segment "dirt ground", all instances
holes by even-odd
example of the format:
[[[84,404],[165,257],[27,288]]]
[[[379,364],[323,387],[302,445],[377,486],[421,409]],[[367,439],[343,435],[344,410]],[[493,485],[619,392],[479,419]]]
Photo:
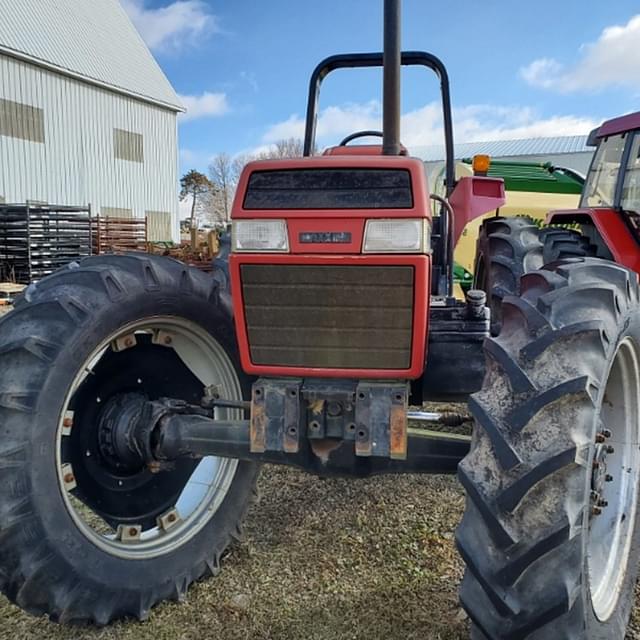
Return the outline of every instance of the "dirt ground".
[[[220,576],[198,583],[190,589],[186,604],[164,603],[153,610],[148,622],[122,622],[103,629],[62,627],[28,616],[2,598],[0,602],[0,640],[33,639],[70,640],[274,640],[462,640],[468,638],[468,621],[458,605],[456,591],[463,569],[454,548],[453,533],[464,506],[463,493],[453,476],[389,476],[363,480],[322,480],[285,468],[265,467],[259,484],[261,499],[249,512],[244,542],[234,545],[227,555]],[[636,608],[627,640],[640,640],[640,613]]]

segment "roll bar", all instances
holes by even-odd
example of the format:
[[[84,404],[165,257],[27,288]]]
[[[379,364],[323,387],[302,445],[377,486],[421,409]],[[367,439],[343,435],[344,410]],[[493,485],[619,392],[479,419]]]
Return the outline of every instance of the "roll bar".
[[[307,106],[303,156],[310,156],[315,146],[316,131],[319,97],[322,82],[328,74],[337,69],[350,68],[383,67],[383,53],[365,53],[339,54],[328,57],[318,64],[311,75]],[[444,64],[434,55],[426,52],[418,51],[406,51],[401,53],[401,65],[406,66],[423,66],[432,70],[440,80],[442,102],[446,163],[445,167],[446,193],[448,197],[455,186],[455,171],[451,103],[448,75]]]

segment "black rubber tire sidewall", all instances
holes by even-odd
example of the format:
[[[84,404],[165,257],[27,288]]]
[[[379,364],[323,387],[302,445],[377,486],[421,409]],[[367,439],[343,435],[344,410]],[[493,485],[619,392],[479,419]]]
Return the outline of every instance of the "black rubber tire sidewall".
[[[30,526],[8,545],[45,545],[42,555],[48,555],[45,589],[59,588],[65,584],[71,590],[80,582],[83,590],[82,602],[117,599],[121,604],[114,608],[113,617],[138,613],[140,593],[153,604],[159,600],[177,596],[176,586],[180,581],[188,583],[202,575],[207,569],[207,560],[222,553],[243,517],[253,492],[258,469],[256,464],[239,461],[234,478],[222,503],[209,522],[183,545],[161,556],[141,560],[116,557],[93,544],[77,526],[69,513],[61,492],[55,456],[57,430],[65,399],[77,373],[98,344],[127,324],[154,316],[174,316],[186,319],[206,329],[223,347],[238,373],[244,397],[248,397],[251,383],[240,368],[232,322],[215,299],[207,300],[200,295],[183,293],[177,287],[161,285],[159,289],[149,291],[140,286],[125,287],[125,295],[93,311],[90,318],[69,335],[59,337],[64,344],[51,366],[38,395],[36,410],[29,418],[30,463],[28,467],[28,501],[35,516]],[[33,600],[19,603],[33,613],[41,613],[43,602]],[[19,322],[27,306],[23,304],[4,322]],[[93,613],[80,611],[78,617],[94,618]],[[27,550],[23,547],[14,549],[16,554],[26,554]],[[11,583],[10,592],[19,586],[19,581]],[[124,273],[120,277],[126,279],[132,274]],[[6,547],[2,555],[12,552]]]

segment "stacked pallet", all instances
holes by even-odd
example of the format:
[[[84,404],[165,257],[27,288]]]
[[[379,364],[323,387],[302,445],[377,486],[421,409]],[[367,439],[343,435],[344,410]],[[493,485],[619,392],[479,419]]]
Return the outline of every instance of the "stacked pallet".
[[[25,285],[21,285],[10,282],[0,282],[0,307],[7,306],[12,304],[16,296],[24,290]]]
[[[130,218],[97,216],[92,219],[93,254],[114,253],[133,251],[147,251],[147,218]]]
[[[90,208],[47,205],[21,204],[0,204],[0,279],[18,283],[27,284],[39,280],[65,265],[89,255],[92,251]]]

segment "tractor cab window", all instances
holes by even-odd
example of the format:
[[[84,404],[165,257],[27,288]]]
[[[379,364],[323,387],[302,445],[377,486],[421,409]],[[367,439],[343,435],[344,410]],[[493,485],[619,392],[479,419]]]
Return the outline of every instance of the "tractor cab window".
[[[627,133],[619,135],[611,136],[601,141],[596,151],[594,159],[590,168],[581,203],[582,207],[614,207],[615,192]]]
[[[624,210],[640,214],[640,133],[636,132],[631,147],[628,163],[625,172],[622,195],[621,206]]]

